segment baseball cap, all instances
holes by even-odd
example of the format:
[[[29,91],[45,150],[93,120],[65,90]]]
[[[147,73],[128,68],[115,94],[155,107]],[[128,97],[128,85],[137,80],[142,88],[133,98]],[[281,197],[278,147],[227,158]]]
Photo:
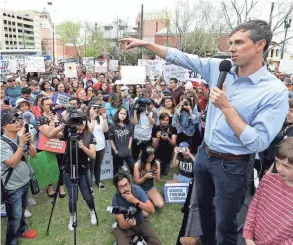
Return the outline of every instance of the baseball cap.
[[[19,115],[20,114],[16,113],[9,112],[5,114],[1,117],[1,127],[5,126],[6,124],[10,122],[13,118],[18,117],[19,119]]]
[[[95,101],[90,101],[88,105],[88,107],[101,107],[101,105],[100,105]]]
[[[8,82],[9,79],[13,79],[15,78],[11,75],[7,75],[6,78]]]
[[[23,98],[20,98],[16,100],[15,107],[13,108],[18,108],[21,103],[25,102],[29,104],[31,103]]]
[[[179,145],[180,148],[188,148],[189,146],[190,145],[186,142],[181,142]]]

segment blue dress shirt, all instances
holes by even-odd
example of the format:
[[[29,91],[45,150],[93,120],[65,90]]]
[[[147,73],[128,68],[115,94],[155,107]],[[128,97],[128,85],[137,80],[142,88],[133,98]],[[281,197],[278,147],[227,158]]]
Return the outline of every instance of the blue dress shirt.
[[[223,153],[228,153],[237,155],[261,152],[268,148],[270,144],[277,135],[281,129],[289,108],[288,101],[288,90],[285,85],[268,71],[265,65],[254,73],[247,77],[237,77],[237,67],[233,66],[226,78],[226,94],[229,101],[240,116],[247,124],[242,134],[238,137],[227,122],[225,116],[222,111],[209,102],[204,139],[209,148],[215,151]],[[200,73],[212,90],[216,86],[219,75],[219,64],[222,59],[208,58],[199,58],[198,56],[184,53],[174,48],[168,48],[166,60],[174,64]]]

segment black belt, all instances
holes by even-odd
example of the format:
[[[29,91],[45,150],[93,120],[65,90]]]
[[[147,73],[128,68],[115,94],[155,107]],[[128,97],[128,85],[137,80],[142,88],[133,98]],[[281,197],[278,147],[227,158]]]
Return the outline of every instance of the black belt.
[[[223,160],[229,161],[232,160],[240,160],[248,158],[249,155],[237,155],[226,153],[221,153],[211,150],[206,144],[205,142],[203,148],[205,149],[208,154],[209,157],[213,157],[220,158]]]

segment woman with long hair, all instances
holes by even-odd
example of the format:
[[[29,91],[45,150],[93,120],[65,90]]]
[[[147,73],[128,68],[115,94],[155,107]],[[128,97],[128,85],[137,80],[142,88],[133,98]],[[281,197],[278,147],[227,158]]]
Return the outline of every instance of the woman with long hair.
[[[159,183],[160,181],[160,164],[155,158],[155,152],[153,147],[149,146],[142,151],[140,159],[134,164],[134,179],[135,183],[141,187],[146,193],[155,207],[162,208],[164,207],[164,200],[163,198],[157,189],[155,185],[155,182]]]
[[[61,80],[57,77],[53,77],[51,85],[55,90],[57,85],[60,81]]]
[[[131,174],[133,174],[133,168],[134,162],[131,153],[131,149],[133,136],[133,127],[130,122],[128,110],[123,107],[119,107],[115,114],[112,125],[110,126],[109,133],[109,140],[112,149],[114,174],[115,175],[119,172],[119,168],[123,166],[123,163],[125,160],[129,168]]]
[[[96,159],[91,161],[91,172],[94,177],[96,185],[102,190],[104,190],[105,189],[104,184],[100,182],[101,165],[102,163],[105,152],[106,142],[104,133],[108,132],[108,128],[107,117],[105,109],[101,111],[100,105],[95,102],[91,101],[89,105],[87,112],[88,123],[89,127],[89,131],[94,135],[96,142],[95,147],[96,155]]]
[[[153,88],[152,91],[151,99],[152,98],[154,102],[154,108],[159,109],[162,104],[163,97],[163,93],[162,93],[161,89],[155,88]]]
[[[92,87],[88,87],[85,89],[86,95],[86,99],[87,101],[91,101],[93,96],[95,96],[96,90]]]
[[[32,112],[35,116],[36,118],[41,117],[41,101],[43,97],[46,97],[46,95],[38,95],[36,98],[36,99],[32,108]]]
[[[159,111],[159,115],[163,113],[167,113],[169,116],[169,123],[171,126],[172,122],[173,116],[175,112],[176,108],[174,103],[171,97],[167,96],[169,97],[165,97],[162,102],[162,105]]]
[[[140,94],[142,89],[142,85],[138,84],[135,86],[135,91],[134,89],[132,97],[134,99],[134,103],[140,96]]]
[[[52,91],[51,85],[49,81],[50,80],[44,80],[40,87],[41,87],[41,91],[42,89],[46,94],[48,96],[52,97],[54,93],[54,91]]]
[[[62,96],[62,95],[67,97],[71,97],[70,96],[67,92],[66,87],[65,89],[65,84],[63,82],[59,82],[56,87],[55,92],[55,94],[54,94],[52,99],[55,104],[55,106],[56,112],[60,114],[65,110],[64,105],[59,103],[58,100],[58,96]]]
[[[75,78],[73,79],[72,80],[71,84],[72,86],[74,94],[75,92],[76,94],[76,92],[78,88],[78,82],[76,78]]]
[[[89,158],[94,160],[96,158],[95,143],[96,145],[95,138],[88,128],[86,115],[80,112],[77,112],[79,116],[83,118],[83,123],[77,126],[77,134],[79,138],[77,151],[78,159],[78,186],[83,198],[86,202],[90,210],[90,222],[93,226],[97,224],[94,202],[92,196],[90,192],[91,186],[90,177],[89,162]],[[77,200],[77,193],[74,188],[75,188],[71,180],[72,170],[70,164],[71,164],[70,157],[70,150],[68,146],[67,152],[69,151],[65,158],[63,163],[64,169],[64,181],[69,197],[68,203],[70,215],[68,226],[69,231],[74,231],[73,225],[76,220],[76,212],[73,200]],[[64,139],[68,138],[68,134],[67,129],[62,125],[60,125],[51,131],[49,138],[57,138]],[[75,155],[76,151],[73,150],[71,153],[73,157],[73,165],[75,162]]]
[[[121,94],[115,93],[113,94],[112,94],[111,98],[107,104],[106,105],[107,116],[109,125],[111,125],[113,121],[115,113],[116,113],[118,108],[122,105],[122,99],[120,95]]]
[[[108,84],[106,82],[102,82],[104,83],[101,83],[100,90],[102,93],[104,97],[103,100],[106,102],[108,102],[110,94],[110,90]]]

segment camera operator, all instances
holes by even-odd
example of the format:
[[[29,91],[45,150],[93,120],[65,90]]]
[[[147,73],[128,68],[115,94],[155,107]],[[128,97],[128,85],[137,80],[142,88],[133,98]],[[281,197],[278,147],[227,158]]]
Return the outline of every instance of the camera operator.
[[[144,238],[149,245],[160,245],[161,243],[155,230],[144,219],[142,210],[149,213],[154,213],[155,210],[153,205],[143,190],[138,186],[131,183],[129,175],[125,173],[118,173],[114,178],[114,184],[117,189],[116,193],[112,200],[112,206],[120,206],[125,208],[129,208],[131,206],[136,207],[138,210],[134,218],[130,219],[125,219],[124,214],[117,214],[116,218],[118,225],[114,232],[118,245],[128,245],[132,239],[133,236],[140,236]]]
[[[155,157],[160,161],[161,167],[161,175],[167,176],[169,172],[170,166],[170,162],[172,158],[172,155],[173,149],[176,145],[177,135],[177,131],[175,127],[169,125],[169,117],[168,113],[164,112],[165,113],[161,113],[159,117],[160,125],[154,127],[152,131],[152,142],[153,146],[156,150]]]
[[[153,101],[150,99],[142,97],[137,100],[134,109],[132,123],[134,126],[134,138],[132,146],[132,150],[133,160],[137,160],[141,150],[143,150],[147,147],[152,145],[152,129],[155,124],[157,120],[157,114],[153,109]]]
[[[81,112],[83,111],[79,108],[81,108],[81,104],[82,104],[79,98],[75,97],[71,97],[69,100],[69,107],[71,107],[75,108],[79,111]],[[70,115],[70,111],[66,110],[61,113],[61,117],[66,121]]]
[[[190,151],[189,144],[186,142],[180,142],[179,147],[175,147],[172,167],[175,168],[179,165],[179,174],[176,179],[169,180],[165,183],[188,183],[193,180],[193,175],[194,175],[193,171],[193,167],[195,159],[195,158]]]
[[[1,117],[1,127],[4,131],[4,134],[1,138],[1,195],[2,199],[5,203],[6,211],[8,219],[5,245],[12,245],[17,244],[18,236],[31,239],[37,236],[37,232],[34,230],[27,229],[26,219],[24,215],[24,212],[27,206],[28,200],[28,189],[30,178],[31,169],[26,160],[27,156],[36,157],[37,152],[34,146],[29,143],[29,149],[28,147],[28,143],[31,139],[31,134],[24,131],[23,130],[21,138],[17,136],[18,133],[21,128],[19,121],[18,114],[9,112]]]
[[[76,126],[76,133],[79,139],[78,144],[78,163],[75,162],[76,158],[72,156],[72,164],[78,164],[78,184],[80,191],[90,210],[90,221],[92,225],[96,225],[97,221],[94,210],[94,204],[89,188],[88,184],[90,184],[90,169],[89,167],[90,163],[88,158],[92,159],[96,159],[96,155],[95,146],[96,142],[94,137],[92,133],[88,130],[87,120],[86,115],[80,112],[76,112],[75,115],[82,119],[82,125]],[[73,200],[77,200],[76,192],[74,192],[73,185],[71,179],[70,154],[75,157],[75,151],[73,148],[73,152],[69,153],[68,141],[66,153],[64,161],[64,174],[63,178],[69,197],[69,205],[70,219],[68,225],[69,232],[74,230],[73,226],[72,226],[74,222],[75,212],[73,204]],[[62,124],[57,127],[49,134],[49,138],[56,138],[65,139],[69,138],[69,130],[73,130],[70,127],[70,129]]]

